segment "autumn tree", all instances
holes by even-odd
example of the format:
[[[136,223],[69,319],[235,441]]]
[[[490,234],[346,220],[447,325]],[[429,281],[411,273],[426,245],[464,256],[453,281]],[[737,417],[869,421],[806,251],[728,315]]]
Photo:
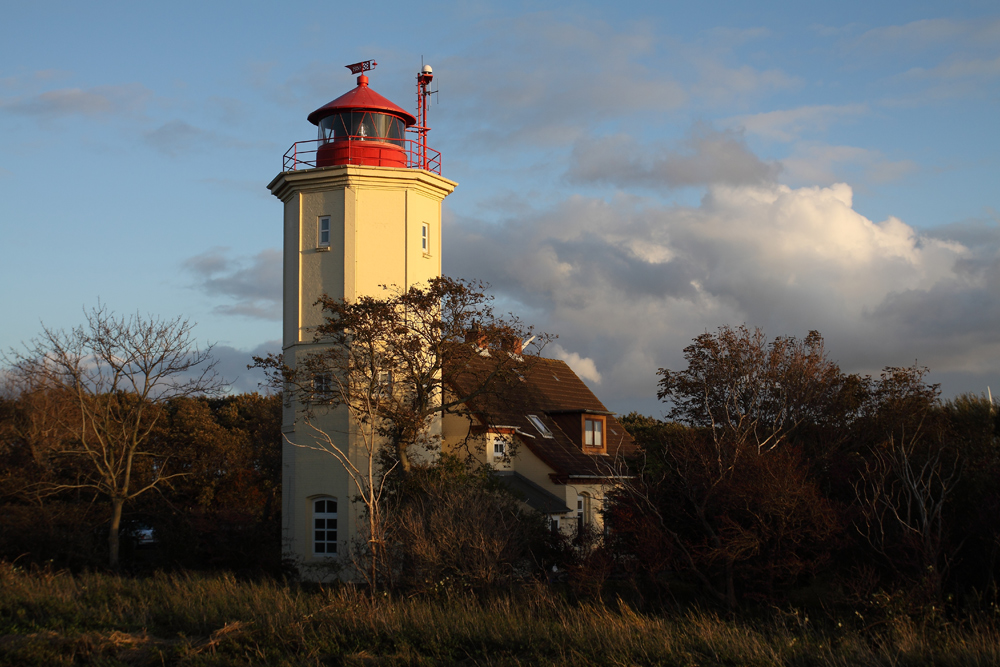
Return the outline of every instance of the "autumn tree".
[[[366,514],[368,558],[363,571],[374,590],[387,559],[385,506],[386,480],[389,475],[408,475],[419,462],[429,460],[440,445],[440,419],[447,413],[465,412],[470,401],[511,380],[526,361],[520,349],[526,338],[537,352],[549,338],[544,335],[532,336],[532,329],[514,317],[497,314],[484,283],[441,277],[403,291],[387,286],[383,297],[363,296],[353,301],[323,297],[319,301],[325,320],[315,330],[316,351],[296,356],[293,364],[285,364],[280,357],[256,358],[256,365],[271,371],[271,377],[283,385],[287,398],[302,408],[297,418],[312,432],[315,445],[300,441],[292,445],[313,448],[330,454],[344,467],[357,489]],[[347,431],[334,432],[321,423],[322,417],[344,409],[349,416]],[[488,356],[492,363],[467,363]]]
[[[173,453],[172,470],[186,473],[153,499],[163,501],[148,503],[149,524],[155,527],[161,557],[190,567],[225,566],[242,569],[277,569],[280,559],[281,396],[249,393],[217,397],[183,397],[172,400],[166,407],[166,414],[153,434],[158,448]]]
[[[797,428],[821,414],[823,406],[843,383],[839,368],[826,357],[822,336],[813,331],[803,340],[781,336],[768,343],[762,331],[743,326],[700,335],[683,351],[689,366],[680,372],[660,368],[659,399],[671,402],[670,417],[680,423],[658,426],[639,419],[629,419],[644,457],[638,463],[639,475],[612,493],[606,515],[620,542],[635,533],[630,549],[649,550],[650,544],[640,544],[642,532],[654,538],[673,570],[691,575],[717,600],[731,607],[737,603],[737,586],[765,593],[816,567],[825,554],[822,545],[836,531],[836,519],[789,440]]]
[[[137,497],[164,484],[181,473],[171,471],[171,452],[157,448],[150,436],[163,416],[163,406],[174,398],[212,392],[222,387],[210,355],[211,346],[201,350],[192,338],[192,324],[181,318],[166,320],[154,317],[115,315],[102,305],[85,312],[86,324],[65,332],[44,327],[41,335],[9,355],[11,374],[39,391],[50,392],[67,400],[72,409],[57,412],[58,427],[68,434],[70,442],[58,451],[58,455],[77,459],[84,476],[77,481],[42,482],[37,490],[49,494],[69,489],[90,489],[109,502],[108,558],[111,568],[119,565],[119,532],[124,505]]]

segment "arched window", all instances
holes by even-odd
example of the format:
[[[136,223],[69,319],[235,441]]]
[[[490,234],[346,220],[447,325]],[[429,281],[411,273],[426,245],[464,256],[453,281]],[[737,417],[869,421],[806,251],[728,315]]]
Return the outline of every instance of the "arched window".
[[[337,500],[333,498],[320,498],[313,501],[313,526],[314,530],[313,541],[313,555],[328,556],[337,554]]]

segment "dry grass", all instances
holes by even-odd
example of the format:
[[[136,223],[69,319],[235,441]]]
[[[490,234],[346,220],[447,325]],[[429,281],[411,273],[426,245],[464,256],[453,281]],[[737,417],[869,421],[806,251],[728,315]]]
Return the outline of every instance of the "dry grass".
[[[746,665],[1000,665],[1000,639],[996,623],[983,620],[961,624],[923,623],[902,616],[868,628],[860,621],[816,627],[800,615],[775,613],[772,617],[750,621],[727,620],[706,611],[672,616],[646,615],[621,604],[570,605],[542,588],[482,602],[471,598],[371,601],[347,587],[310,590],[273,581],[241,582],[224,575],[159,575],[145,579],[120,578],[101,574],[31,573],[0,563],[0,664],[33,665],[218,665],[241,664],[302,665]]]

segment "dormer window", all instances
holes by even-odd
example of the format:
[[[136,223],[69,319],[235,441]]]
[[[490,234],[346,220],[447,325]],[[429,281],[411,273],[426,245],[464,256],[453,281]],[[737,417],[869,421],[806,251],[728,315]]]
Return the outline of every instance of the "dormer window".
[[[530,414],[526,417],[544,438],[553,438],[553,435],[537,415]]]
[[[603,448],[604,444],[603,431],[604,422],[603,419],[591,418],[586,418],[584,425],[584,445],[588,447]]]

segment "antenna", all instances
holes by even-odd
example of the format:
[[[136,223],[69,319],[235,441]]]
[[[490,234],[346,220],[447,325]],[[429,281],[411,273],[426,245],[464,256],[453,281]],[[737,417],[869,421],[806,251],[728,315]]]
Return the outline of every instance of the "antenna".
[[[423,56],[421,56],[421,69],[417,75],[417,124],[415,129],[418,134],[418,156],[419,168],[428,170],[427,149],[427,134],[430,129],[427,117],[428,98],[436,91],[430,91],[429,88],[434,76],[432,67],[423,63]]]

